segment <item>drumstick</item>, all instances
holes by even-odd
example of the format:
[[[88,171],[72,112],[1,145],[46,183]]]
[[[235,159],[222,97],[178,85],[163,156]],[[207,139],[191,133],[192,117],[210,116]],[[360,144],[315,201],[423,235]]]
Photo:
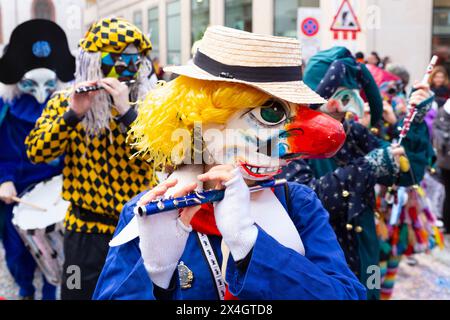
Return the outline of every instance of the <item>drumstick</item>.
[[[32,203],[30,203],[21,199],[21,198],[16,197],[12,197],[12,200],[18,203],[20,203],[31,207],[36,209],[40,211],[46,212],[48,210]]]

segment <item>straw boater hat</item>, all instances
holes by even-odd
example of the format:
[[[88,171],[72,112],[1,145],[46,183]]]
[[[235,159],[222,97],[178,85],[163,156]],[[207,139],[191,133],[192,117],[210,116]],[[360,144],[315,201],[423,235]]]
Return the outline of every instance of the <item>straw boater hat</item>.
[[[271,95],[290,102],[300,104],[322,104],[327,102],[302,82],[302,64],[301,47],[298,40],[290,38],[260,35],[220,26],[212,26],[207,29],[197,51],[192,65],[166,67],[165,71],[201,80],[216,81],[222,81],[246,84],[261,90]]]

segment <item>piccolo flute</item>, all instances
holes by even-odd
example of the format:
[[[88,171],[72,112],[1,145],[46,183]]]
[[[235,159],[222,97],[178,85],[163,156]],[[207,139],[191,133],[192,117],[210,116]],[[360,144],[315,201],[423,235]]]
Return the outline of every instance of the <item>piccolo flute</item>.
[[[417,113],[416,107],[418,106],[414,105],[409,105],[408,108],[409,112],[406,118],[405,118],[403,127],[401,132],[399,136],[399,141],[398,143],[400,146],[403,140],[407,135],[409,131],[410,127],[410,125],[414,119]],[[438,57],[437,56],[433,56],[430,63],[427,68],[426,74],[422,80],[421,84],[427,84],[434,69],[438,61]]]
[[[78,88],[75,91],[76,94],[86,93],[94,91],[103,90],[104,88],[100,85],[96,85],[92,86],[86,86]],[[128,86],[132,85],[132,84],[136,83],[136,80],[131,80],[122,82],[120,82]]]
[[[207,190],[200,192],[194,192],[182,197],[177,198],[159,199],[155,200],[144,206],[137,206],[135,209],[135,213],[141,216],[156,214],[168,211],[198,206],[204,204],[218,202],[224,199],[225,194],[225,190]],[[255,186],[249,188],[251,193],[263,190],[263,189],[272,188],[287,184],[287,180],[283,179],[279,179],[275,180],[271,180],[263,182]]]

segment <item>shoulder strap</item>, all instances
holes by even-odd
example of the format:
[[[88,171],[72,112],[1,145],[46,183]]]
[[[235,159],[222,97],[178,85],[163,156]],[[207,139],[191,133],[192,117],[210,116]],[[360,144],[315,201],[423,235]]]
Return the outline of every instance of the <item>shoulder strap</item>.
[[[292,205],[290,195],[289,186],[287,182],[284,186],[285,198],[285,200],[287,208],[288,213],[291,214],[292,210]]]
[[[203,254],[207,261],[208,262],[212,277],[213,277],[215,284],[218,296],[220,300],[224,300],[226,289],[224,280],[222,274],[221,267],[218,262],[217,258],[209,240],[208,236],[197,231],[197,236],[203,252]]]

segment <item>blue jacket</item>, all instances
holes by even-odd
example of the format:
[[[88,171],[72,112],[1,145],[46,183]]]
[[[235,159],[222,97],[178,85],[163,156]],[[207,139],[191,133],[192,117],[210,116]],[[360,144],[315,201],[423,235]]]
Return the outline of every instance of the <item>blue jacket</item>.
[[[0,184],[7,181],[13,181],[19,194],[29,186],[47,179],[60,173],[62,169],[62,161],[58,160],[48,164],[34,164],[28,159],[24,143],[26,138],[35,125],[35,123],[40,116],[46,104],[39,105],[33,96],[27,95],[22,95],[9,104],[5,103],[0,97]]]
[[[289,205],[286,204],[285,188],[281,187],[275,189],[275,194],[289,213],[302,239],[306,253],[305,257],[283,246],[261,229],[245,270],[238,268],[230,255],[227,271],[227,277],[230,293],[241,300],[310,299],[365,299],[366,293],[364,288],[349,269],[335,235],[328,222],[328,214],[314,192],[305,186],[297,184],[289,184]],[[135,240],[119,247],[111,248],[94,294],[94,299],[129,299],[134,300],[155,299],[153,284],[144,266],[139,249],[139,239]],[[218,300],[215,284],[194,232],[189,237],[185,251],[181,259],[193,272],[194,280],[191,289],[182,290],[179,285],[178,274],[175,272],[176,288],[169,295],[169,299],[198,300]],[[133,209],[141,194],[126,205],[122,212],[116,234],[120,232],[133,216]],[[210,240],[221,264],[222,256],[220,252],[221,237],[209,236]]]

